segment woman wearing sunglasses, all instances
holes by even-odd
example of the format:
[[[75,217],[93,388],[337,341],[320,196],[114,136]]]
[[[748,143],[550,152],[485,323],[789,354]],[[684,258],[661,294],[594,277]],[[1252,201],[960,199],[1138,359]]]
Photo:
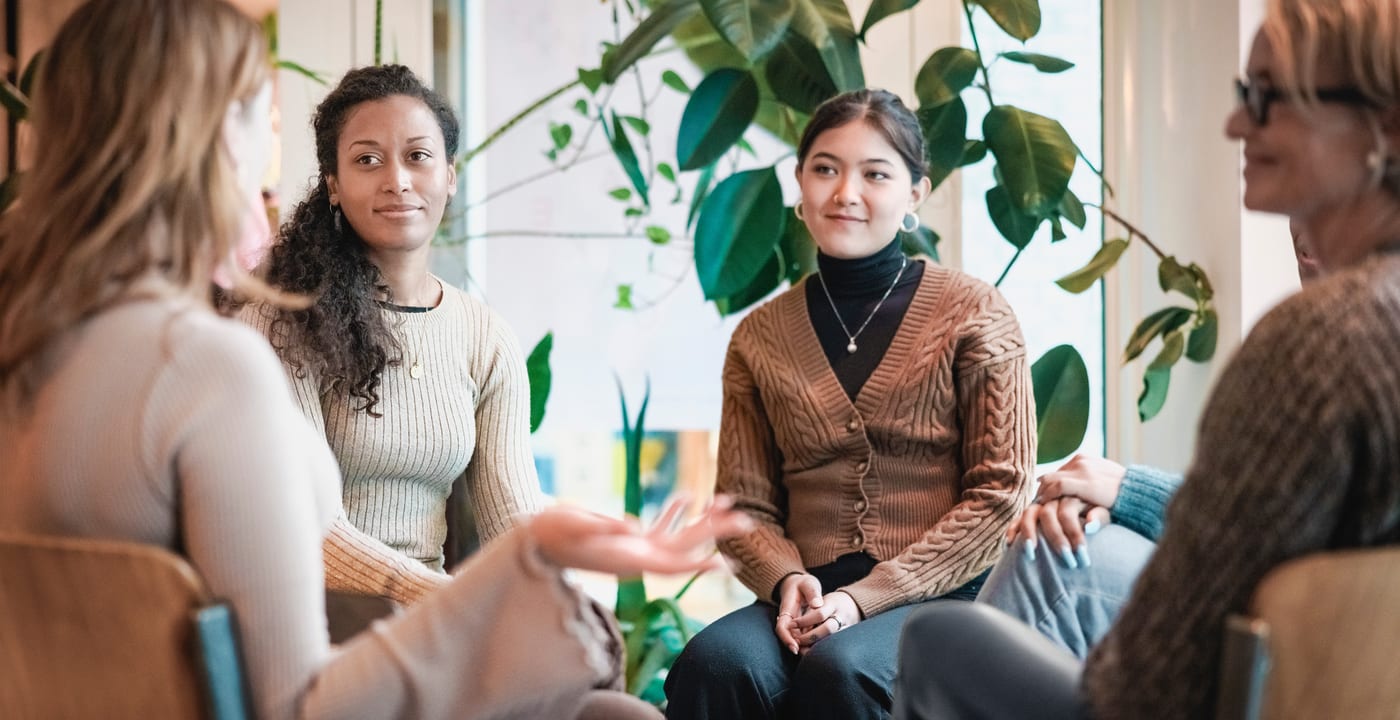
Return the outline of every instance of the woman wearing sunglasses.
[[[1238,87],[1241,103],[1226,122],[1226,135],[1243,143],[1246,208],[1286,215],[1311,244],[1312,256],[1329,272],[1260,320],[1225,370],[1205,411],[1192,463],[1166,514],[1160,542],[1117,621],[1082,663],[1029,627],[985,605],[933,607],[911,617],[903,638],[895,717],[1194,718],[1214,715],[1225,617],[1244,610],[1260,578],[1283,562],[1314,552],[1397,543],[1400,538],[1400,375],[1393,359],[1400,350],[1400,121],[1400,4],[1390,0],[1272,0]]]

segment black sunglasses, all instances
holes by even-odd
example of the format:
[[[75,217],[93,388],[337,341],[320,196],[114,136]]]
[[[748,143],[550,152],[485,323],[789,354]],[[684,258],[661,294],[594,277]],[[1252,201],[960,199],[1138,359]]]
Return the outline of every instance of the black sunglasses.
[[[1242,79],[1235,79],[1235,86],[1239,103],[1243,105],[1253,123],[1259,126],[1267,125],[1269,108],[1274,102],[1284,99],[1287,95],[1286,91],[1250,83]],[[1347,87],[1339,88],[1319,88],[1314,91],[1318,101],[1361,106],[1372,106],[1371,102],[1358,89]]]

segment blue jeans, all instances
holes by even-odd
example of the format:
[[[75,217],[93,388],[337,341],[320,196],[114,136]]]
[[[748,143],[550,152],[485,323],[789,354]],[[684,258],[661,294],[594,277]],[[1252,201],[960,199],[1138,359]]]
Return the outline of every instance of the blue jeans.
[[[1111,524],[1088,538],[1087,549],[1092,563],[1089,568],[1068,568],[1043,541],[1038,542],[1035,561],[1027,560],[1022,541],[1010,547],[994,568],[977,598],[978,603],[990,605],[1033,627],[1080,659],[1105,635],[1130,595],[1133,584],[1155,549],[1155,543],[1126,528]]]

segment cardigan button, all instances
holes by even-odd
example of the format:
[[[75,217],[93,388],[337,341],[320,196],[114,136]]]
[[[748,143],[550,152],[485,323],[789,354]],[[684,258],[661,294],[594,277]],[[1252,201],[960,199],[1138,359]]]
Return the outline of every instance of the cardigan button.
[[[853,418],[847,423],[846,427],[849,432],[855,432],[859,429],[860,425],[858,420]]]
[[[861,473],[865,472],[868,466],[868,463],[864,461],[856,462],[855,469],[856,471]]]
[[[862,538],[860,536],[852,537],[851,546],[858,549],[862,546],[863,542]]]
[[[857,512],[861,512],[866,509],[867,505],[866,501],[863,499],[858,501],[854,504],[854,508]]]

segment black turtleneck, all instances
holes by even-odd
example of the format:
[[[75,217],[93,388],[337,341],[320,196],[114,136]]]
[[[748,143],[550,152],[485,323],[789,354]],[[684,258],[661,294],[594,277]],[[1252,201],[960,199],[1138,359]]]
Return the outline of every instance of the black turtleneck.
[[[805,292],[810,320],[830,365],[847,395],[853,400],[883,358],[913,298],[924,269],[923,263],[910,259],[900,275],[901,265],[905,258],[897,238],[879,251],[867,257],[849,260],[833,258],[819,253],[817,258],[819,275],[808,279]],[[847,351],[849,339],[833,311],[832,301],[850,332],[855,333],[873,310],[876,314],[856,338],[857,351],[853,354]],[[895,287],[875,312],[876,306],[893,282]],[[823,281],[831,297],[830,303],[823,289]]]

